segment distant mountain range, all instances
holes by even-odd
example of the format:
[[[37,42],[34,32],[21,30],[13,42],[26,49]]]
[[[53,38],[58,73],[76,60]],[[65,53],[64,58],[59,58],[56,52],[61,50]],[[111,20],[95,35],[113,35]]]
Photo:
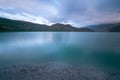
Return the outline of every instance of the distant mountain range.
[[[44,25],[32,23],[23,21],[13,20],[2,18],[0,18],[0,31],[78,31],[85,32],[83,31],[88,32],[90,31],[91,33],[93,30],[86,28],[77,28],[73,27],[70,25],[59,24],[59,23],[51,25],[51,26]]]
[[[4,32],[8,31],[6,32],[13,31],[71,31],[86,32],[120,32],[120,23],[106,24],[93,25],[80,28],[77,28],[72,26],[68,24],[63,24],[57,23],[50,26],[46,25],[32,23],[23,21],[13,20],[4,18],[0,18],[0,31],[2,32],[6,31]]]
[[[96,25],[86,26],[86,28],[88,28],[96,32],[120,32],[120,23],[111,23],[109,24],[102,24]]]

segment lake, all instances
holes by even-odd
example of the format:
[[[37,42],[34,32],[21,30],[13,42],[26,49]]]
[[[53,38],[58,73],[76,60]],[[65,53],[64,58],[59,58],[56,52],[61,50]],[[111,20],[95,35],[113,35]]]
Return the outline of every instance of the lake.
[[[108,33],[100,32],[102,33],[96,32],[2,32],[4,33],[0,33],[0,80],[57,80],[108,80],[119,80],[120,78],[120,38],[119,33]]]
[[[110,33],[100,32],[102,33],[96,32],[53,32],[4,32],[6,33],[2,32],[4,33],[0,33],[0,64],[1,66],[5,65],[16,64],[30,63],[31,64],[35,63],[40,64],[38,63],[53,62],[64,62],[75,65],[82,64],[92,65],[110,68],[115,69],[120,69],[120,37],[120,33]]]

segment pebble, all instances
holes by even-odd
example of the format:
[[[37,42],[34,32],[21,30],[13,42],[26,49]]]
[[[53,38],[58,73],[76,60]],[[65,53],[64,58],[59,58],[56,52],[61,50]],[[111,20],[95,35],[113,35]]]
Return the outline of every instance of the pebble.
[[[120,80],[120,73],[110,72],[105,71],[101,69],[95,67],[83,66],[74,66],[67,64],[63,63],[59,63],[51,62],[52,63],[38,64],[40,65],[25,64],[15,65],[7,67],[0,67],[0,80]]]

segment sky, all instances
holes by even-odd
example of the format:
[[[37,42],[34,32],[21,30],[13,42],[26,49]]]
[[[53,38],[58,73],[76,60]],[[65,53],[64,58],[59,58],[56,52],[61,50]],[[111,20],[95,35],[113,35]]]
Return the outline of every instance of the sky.
[[[6,18],[18,20],[22,20],[31,22],[35,23],[51,25],[51,24],[58,23],[70,24],[76,27],[80,27],[90,25],[98,24],[120,22],[120,0],[0,0],[0,17],[4,17]]]

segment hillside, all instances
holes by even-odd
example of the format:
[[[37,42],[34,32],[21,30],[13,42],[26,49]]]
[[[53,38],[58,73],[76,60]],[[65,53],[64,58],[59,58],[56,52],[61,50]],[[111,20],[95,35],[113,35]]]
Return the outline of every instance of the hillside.
[[[120,25],[119,25],[115,27],[114,27],[109,30],[111,32],[120,32]]]
[[[88,31],[86,32],[91,31],[89,32],[93,31],[87,28],[77,28],[73,27],[70,25],[58,24],[60,23],[54,24],[51,26],[44,25],[32,23],[23,21],[13,20],[2,18],[0,18],[0,31],[86,31],[84,32]]]
[[[108,24],[104,24],[94,25],[88,26],[85,28],[88,28],[94,30],[96,32],[120,32],[120,23],[112,23]]]

